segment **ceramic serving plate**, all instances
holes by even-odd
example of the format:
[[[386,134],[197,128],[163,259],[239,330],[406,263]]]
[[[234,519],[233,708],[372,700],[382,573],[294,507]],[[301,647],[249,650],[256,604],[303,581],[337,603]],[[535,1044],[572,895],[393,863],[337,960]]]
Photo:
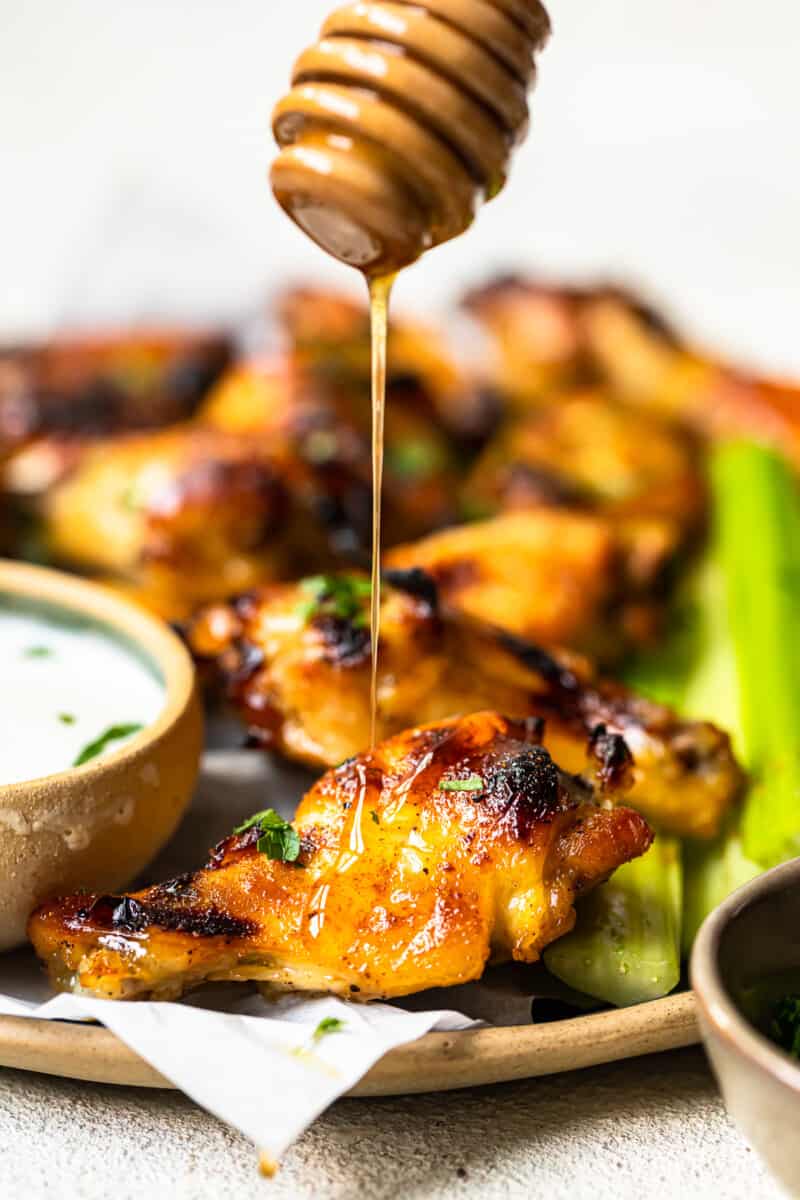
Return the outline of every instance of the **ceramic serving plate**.
[[[551,1074],[690,1045],[699,1040],[693,996],[688,992],[623,1010],[607,1011],[548,1023],[491,1026],[452,1033],[433,1033],[386,1055],[352,1091],[355,1096],[380,1096],[454,1089]],[[169,878],[204,863],[209,848],[245,817],[268,803],[289,817],[312,778],[306,771],[259,754],[239,750],[240,730],[212,723],[206,736],[208,746],[191,806],[177,833],[140,882]],[[98,1025],[0,1015],[0,1065],[96,1082],[143,1087],[172,1087],[171,1083],[108,1031]],[[459,1007],[459,999],[443,995],[433,1007]],[[3,989],[3,958],[0,954],[0,993]],[[39,1001],[47,994],[40,981]],[[30,971],[40,979],[31,958]],[[7,976],[13,973],[9,958]]]
[[[481,1028],[452,1033],[432,1033],[385,1056],[353,1089],[352,1096],[382,1096],[450,1090],[546,1075],[688,1046],[700,1041],[693,994],[686,992],[622,1010],[609,1011],[537,1025]],[[97,1026],[0,1016],[0,1065],[90,1081],[141,1087],[170,1087],[174,1086],[106,1029]]]

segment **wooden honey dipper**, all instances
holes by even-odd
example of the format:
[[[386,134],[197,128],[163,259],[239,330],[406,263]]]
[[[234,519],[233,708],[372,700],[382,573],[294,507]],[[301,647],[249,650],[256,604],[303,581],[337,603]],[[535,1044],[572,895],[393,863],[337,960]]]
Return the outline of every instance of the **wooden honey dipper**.
[[[275,197],[296,223],[330,254],[372,276],[389,275],[418,258],[424,251],[461,233],[472,223],[478,204],[495,196],[503,186],[511,154],[528,130],[527,92],[535,77],[534,54],[545,44],[551,24],[538,0],[364,0],[340,8],[325,21],[319,41],[300,56],[294,67],[291,92],[277,104],[272,123],[280,150],[270,174]]]

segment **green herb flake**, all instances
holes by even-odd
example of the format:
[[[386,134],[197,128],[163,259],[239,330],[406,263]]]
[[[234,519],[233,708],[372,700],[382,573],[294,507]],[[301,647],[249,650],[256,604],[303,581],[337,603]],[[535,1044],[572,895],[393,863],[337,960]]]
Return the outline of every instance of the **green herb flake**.
[[[485,786],[484,782],[481,776],[474,773],[462,779],[449,779],[439,782],[439,790],[457,792],[475,792],[482,791]]]
[[[272,809],[267,809],[256,813],[234,829],[234,834],[240,834],[257,827],[260,835],[257,842],[257,850],[273,861],[295,862],[299,858],[301,847],[299,835],[293,826]]]
[[[24,657],[29,658],[44,658],[52,656],[54,652],[50,647],[43,645],[34,645],[25,649],[24,653]]]
[[[374,810],[370,810],[371,819],[376,825],[380,825],[380,819],[376,810],[372,809]]]
[[[363,628],[367,623],[367,612],[363,601],[370,596],[371,586],[368,580],[349,575],[324,575],[306,578],[300,582],[300,589],[308,598],[301,601],[294,611],[304,624],[315,616],[331,616],[348,621],[356,627]]]
[[[800,994],[787,994],[775,1005],[770,1026],[770,1032],[775,1042],[796,1059],[800,1059]]]
[[[110,744],[139,732],[143,729],[143,725],[139,723],[131,723],[110,726],[97,738],[84,747],[73,762],[74,767],[80,766],[101,754]]]
[[[314,1031],[312,1038],[313,1042],[318,1042],[323,1037],[330,1034],[340,1032],[344,1029],[346,1024],[344,1020],[336,1017],[326,1017],[321,1020]]]
[[[58,719],[60,723],[70,726],[75,724],[77,719],[74,714],[64,712],[58,713]]]
[[[141,502],[135,484],[131,484],[124,489],[120,495],[119,501],[120,507],[126,511],[133,512],[138,511],[141,506]]]
[[[429,476],[443,466],[443,455],[440,447],[434,442],[421,439],[408,439],[387,447],[387,466],[388,470],[404,478],[413,479]]]

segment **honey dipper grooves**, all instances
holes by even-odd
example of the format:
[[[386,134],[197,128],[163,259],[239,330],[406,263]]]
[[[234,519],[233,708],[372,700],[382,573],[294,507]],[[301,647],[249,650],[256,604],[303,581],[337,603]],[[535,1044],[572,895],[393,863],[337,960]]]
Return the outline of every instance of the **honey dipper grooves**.
[[[344,5],[326,20],[318,42],[301,54],[295,65],[290,93],[277,104],[272,123],[281,151],[272,168],[272,187],[283,208],[314,240],[339,259],[372,274],[386,274],[412,262],[428,248],[453,238],[469,227],[478,205],[503,188],[511,154],[529,128],[527,94],[535,78],[535,53],[544,45],[550,30],[549,16],[537,0],[425,0],[425,4],[375,0]]]

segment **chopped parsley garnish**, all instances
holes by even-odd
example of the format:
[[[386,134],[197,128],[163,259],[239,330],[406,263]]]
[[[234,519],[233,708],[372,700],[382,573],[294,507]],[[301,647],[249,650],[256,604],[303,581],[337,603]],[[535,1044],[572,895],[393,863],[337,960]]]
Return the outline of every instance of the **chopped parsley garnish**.
[[[775,1042],[795,1058],[800,1059],[800,994],[787,994],[775,1005],[770,1026],[770,1033]]]
[[[27,648],[24,652],[24,656],[28,658],[43,658],[51,656],[53,654],[53,650],[49,647],[44,645],[34,645]]]
[[[460,506],[461,516],[465,522],[476,522],[484,520],[496,515],[497,507],[487,502],[477,498],[464,497],[461,501]]]
[[[373,809],[374,810],[370,810],[371,819],[376,825],[380,825],[380,820],[377,811]]]
[[[484,781],[481,776],[473,773],[465,778],[459,779],[451,779],[440,781],[439,786],[439,790],[445,791],[462,792],[477,792],[483,790],[485,786]]]
[[[341,1032],[345,1026],[345,1020],[335,1017],[326,1017],[321,1020],[314,1031],[312,1038],[313,1041],[318,1041],[323,1037],[329,1034]]]
[[[234,829],[234,834],[241,834],[256,826],[260,835],[257,842],[257,850],[272,860],[288,862],[294,862],[299,858],[301,847],[299,835],[293,826],[272,809],[267,809],[256,813]]]
[[[120,495],[120,506],[127,511],[136,512],[141,506],[141,499],[135,483],[126,487]]]
[[[74,725],[77,719],[74,714],[64,712],[58,713],[58,720],[65,725]]]
[[[330,616],[349,621],[354,627],[366,627],[368,615],[363,603],[364,599],[370,595],[371,586],[369,581],[356,576],[346,575],[326,575],[307,578],[300,582],[300,589],[308,597],[297,606],[297,614],[305,622],[316,616]]]
[[[442,466],[442,453],[440,447],[433,442],[420,439],[408,439],[387,447],[387,468],[399,476],[411,479],[429,475]]]
[[[113,742],[130,736],[142,730],[143,725],[139,723],[130,723],[110,726],[94,740],[86,745],[77,756],[72,765],[76,767],[82,765],[99,755]]]

